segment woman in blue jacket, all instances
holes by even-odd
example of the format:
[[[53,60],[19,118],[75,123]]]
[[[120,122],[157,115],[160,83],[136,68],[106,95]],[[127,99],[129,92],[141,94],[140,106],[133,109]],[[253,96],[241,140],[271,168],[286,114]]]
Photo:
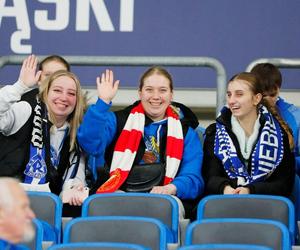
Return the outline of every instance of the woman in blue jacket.
[[[200,141],[197,134],[194,130],[198,125],[197,117],[184,105],[172,102],[173,96],[173,85],[171,76],[165,69],[158,67],[152,67],[145,72],[141,78],[138,92],[140,100],[125,109],[115,112],[108,111],[118,90],[119,81],[114,81],[113,72],[108,70],[97,78],[98,101],[89,108],[78,131],[78,139],[80,144],[88,154],[95,158],[95,166],[100,167],[105,165],[109,172],[109,178],[97,189],[97,193],[112,192],[119,190],[128,191],[147,191],[153,193],[174,195],[183,200],[188,199],[197,199],[203,191],[203,181],[201,175],[202,158],[203,154]],[[136,182],[150,183],[148,187],[142,188],[133,180],[136,173],[143,168],[141,179]],[[159,164],[161,171],[160,178],[155,178],[149,173]],[[147,176],[152,177],[158,181],[153,184]]]

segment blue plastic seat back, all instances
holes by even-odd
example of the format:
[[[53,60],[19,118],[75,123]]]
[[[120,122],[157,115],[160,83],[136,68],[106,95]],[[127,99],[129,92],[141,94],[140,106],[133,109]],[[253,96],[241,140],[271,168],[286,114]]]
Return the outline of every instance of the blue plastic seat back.
[[[250,244],[267,246],[275,250],[290,250],[292,246],[289,232],[286,226],[280,222],[271,220],[253,219],[240,219],[236,218],[234,219],[205,219],[193,222],[187,228],[185,245],[204,244]]]
[[[272,250],[272,248],[266,246],[245,244],[195,244],[197,245],[183,246],[178,249],[179,250],[216,250],[214,249],[223,250]]]
[[[82,208],[82,216],[136,216],[154,218],[160,220],[167,228],[167,232],[169,232],[168,238],[168,242],[173,243],[178,242],[178,238],[179,210],[177,201],[172,196],[168,195],[141,193],[112,193],[108,194],[96,194],[89,197],[84,201]]]
[[[252,194],[248,195],[212,195],[205,197],[199,202],[197,210],[197,220],[213,218],[243,218],[268,219],[278,221],[282,223],[288,227],[293,244],[297,236],[295,213],[295,208],[290,199],[281,196],[267,195],[259,195]]]
[[[62,202],[60,198],[56,195],[52,193],[44,192],[36,192],[28,191],[28,196],[30,200],[30,204],[32,209],[35,214],[37,219],[39,219],[42,224],[44,228],[44,235],[43,241],[54,241],[55,243],[59,243],[61,239],[62,214]]]
[[[126,216],[94,216],[92,217],[87,217],[75,218],[67,223],[64,232],[63,243],[90,242],[113,242],[137,244],[156,250],[165,250],[167,245],[167,236],[166,227],[159,220],[151,218]]]
[[[57,244],[47,249],[50,250],[68,250],[66,249],[73,250],[151,250],[141,245],[126,243],[105,242],[86,242],[84,243],[73,243]]]

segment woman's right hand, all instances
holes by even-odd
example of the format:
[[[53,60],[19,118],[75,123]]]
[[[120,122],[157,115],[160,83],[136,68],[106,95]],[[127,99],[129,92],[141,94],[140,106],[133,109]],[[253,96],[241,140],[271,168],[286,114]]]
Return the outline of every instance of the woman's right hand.
[[[116,94],[118,89],[119,84],[119,80],[116,80],[114,83],[114,78],[113,71],[107,69],[101,76],[97,77],[97,87],[98,97],[108,104],[110,103]]]
[[[34,55],[30,55],[24,60],[20,71],[19,80],[25,85],[30,88],[37,84],[41,74],[41,71],[36,72],[38,61],[37,57]]]

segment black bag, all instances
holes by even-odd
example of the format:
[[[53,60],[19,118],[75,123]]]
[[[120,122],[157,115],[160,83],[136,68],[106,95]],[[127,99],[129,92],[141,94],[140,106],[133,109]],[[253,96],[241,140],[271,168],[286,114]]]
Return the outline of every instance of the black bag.
[[[161,185],[163,182],[165,175],[165,164],[161,163],[153,163],[149,164],[133,165],[125,182],[120,189],[126,192],[148,192],[155,186]]]

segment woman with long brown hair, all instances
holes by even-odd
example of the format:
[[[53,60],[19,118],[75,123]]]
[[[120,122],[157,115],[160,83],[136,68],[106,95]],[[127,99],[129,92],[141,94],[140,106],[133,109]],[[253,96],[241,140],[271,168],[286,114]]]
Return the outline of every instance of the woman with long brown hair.
[[[263,97],[263,93],[260,85],[254,74],[244,72],[234,76],[228,83],[227,92],[227,106],[222,109],[220,116],[216,119],[216,123],[209,126],[206,130],[206,134],[204,145],[203,175],[205,182],[205,194],[267,194],[289,196],[292,192],[295,174],[295,160],[292,152],[293,142],[291,131],[278,114]]]

